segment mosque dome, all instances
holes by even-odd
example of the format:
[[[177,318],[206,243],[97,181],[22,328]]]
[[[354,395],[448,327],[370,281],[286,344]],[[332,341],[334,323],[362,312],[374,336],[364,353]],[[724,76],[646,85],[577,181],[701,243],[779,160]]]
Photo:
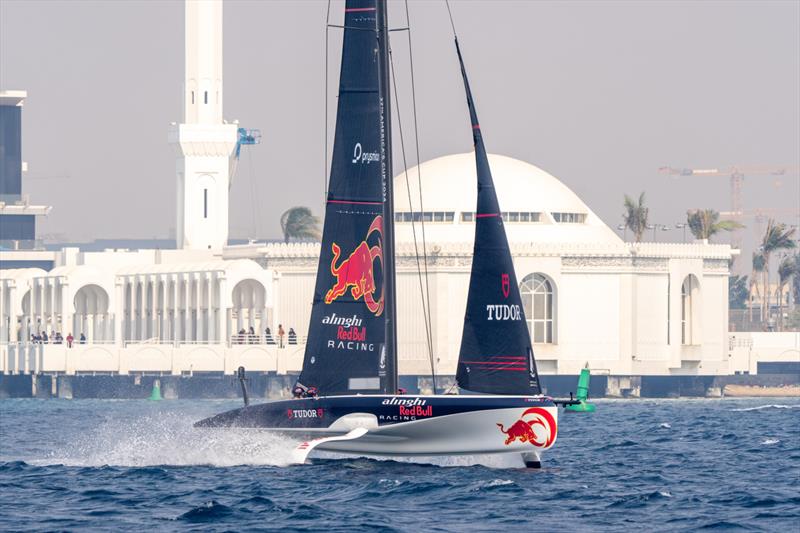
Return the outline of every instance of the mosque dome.
[[[529,163],[501,155],[489,154],[489,161],[509,241],[520,243],[581,243],[621,245],[622,241],[574,192],[552,175]],[[411,221],[424,217],[427,242],[471,242],[474,237],[474,213],[476,206],[477,190],[474,152],[444,156],[427,161],[394,178],[396,237],[398,242],[408,242],[413,240]],[[424,211],[420,210],[418,172],[422,185]],[[421,236],[420,224],[415,224],[418,240]]]

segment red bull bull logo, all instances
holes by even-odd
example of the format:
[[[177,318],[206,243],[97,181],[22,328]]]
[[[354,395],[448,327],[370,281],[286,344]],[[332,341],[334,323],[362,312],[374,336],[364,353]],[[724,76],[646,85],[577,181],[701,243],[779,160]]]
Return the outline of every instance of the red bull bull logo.
[[[518,440],[523,443],[527,442],[536,447],[545,448],[550,447],[555,440],[557,433],[557,425],[555,419],[549,411],[540,407],[533,407],[524,411],[520,419],[516,421],[506,429],[499,422],[497,425],[502,433],[506,435],[505,445],[509,445]],[[540,426],[545,430],[539,432],[545,436],[539,436],[534,428]]]
[[[376,301],[374,294],[377,290],[374,272],[374,263],[377,258],[382,268],[382,216],[377,215],[371,224],[363,241],[357,245],[351,254],[337,265],[340,258],[341,250],[337,243],[332,243],[333,258],[331,262],[331,273],[336,279],[334,286],[326,293],[324,301],[328,304],[345,294],[349,287],[352,297],[356,300],[363,298],[368,310],[378,317],[382,314],[384,306],[383,287],[380,296]],[[377,245],[370,246],[367,241],[373,233],[377,233],[378,237]]]

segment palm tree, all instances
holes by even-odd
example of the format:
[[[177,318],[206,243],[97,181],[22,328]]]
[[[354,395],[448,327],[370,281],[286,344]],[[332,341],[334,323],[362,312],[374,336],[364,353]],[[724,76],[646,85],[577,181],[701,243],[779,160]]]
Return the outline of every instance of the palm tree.
[[[796,308],[800,309],[800,254],[795,254],[795,271],[793,279],[792,288],[793,303]]]
[[[321,235],[318,217],[314,216],[310,209],[302,206],[290,208],[281,215],[280,222],[286,244],[292,239],[309,239],[318,240]]]
[[[766,306],[767,318],[768,318],[770,306],[769,282],[770,274],[769,269],[771,254],[779,250],[791,249],[795,247],[797,243],[792,239],[796,228],[788,228],[784,223],[776,223],[773,219],[769,219],[766,231],[762,240],[761,250],[764,257],[765,265],[763,276],[764,280],[764,298]]]
[[[779,284],[777,289],[778,311],[778,322],[779,330],[782,330],[783,322],[783,294],[784,290],[791,280],[792,276],[795,275],[795,271],[796,267],[794,258],[790,256],[785,256],[778,267]]]
[[[645,194],[643,191],[640,195],[637,203],[630,197],[626,193],[624,200],[625,213],[623,215],[624,222],[627,228],[631,229],[635,236],[636,242],[640,242],[644,233],[647,228],[648,222],[649,208],[644,206]]]
[[[761,298],[758,283],[758,279],[763,273],[765,262],[763,255],[753,251],[752,258],[752,271],[750,276],[749,293],[749,320],[751,324],[753,320],[753,302],[754,298],[758,293],[759,297],[762,302],[760,321],[763,321],[763,299]]]
[[[749,296],[748,291],[748,277],[740,275],[729,275],[729,309],[745,309],[747,300]]]
[[[712,236],[721,231],[732,231],[744,227],[743,225],[736,221],[730,220],[719,220],[720,215],[719,212],[712,209],[696,209],[687,211],[687,223],[694,237],[699,240],[709,240]]]

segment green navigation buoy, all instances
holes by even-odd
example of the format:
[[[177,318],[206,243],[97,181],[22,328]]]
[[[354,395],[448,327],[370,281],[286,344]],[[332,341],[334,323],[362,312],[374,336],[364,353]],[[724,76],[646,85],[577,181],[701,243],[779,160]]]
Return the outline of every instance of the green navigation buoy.
[[[156,379],[154,381],[151,393],[149,400],[154,401],[159,401],[163,399],[161,393],[160,380]]]
[[[587,364],[581,371],[578,382],[576,398],[581,403],[573,405],[566,405],[564,410],[574,412],[594,412],[596,408],[594,404],[587,403],[590,378],[590,371]]]

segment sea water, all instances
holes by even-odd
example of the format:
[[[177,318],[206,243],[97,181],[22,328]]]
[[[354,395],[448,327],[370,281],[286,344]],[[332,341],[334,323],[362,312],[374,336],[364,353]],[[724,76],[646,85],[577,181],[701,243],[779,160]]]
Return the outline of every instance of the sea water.
[[[620,531],[624,530],[691,531],[702,529],[797,531],[800,527],[800,399],[738,400],[636,400],[598,401],[597,413],[560,413],[558,442],[543,458],[542,470],[526,470],[517,456],[402,459],[398,460],[312,454],[312,465],[288,466],[293,441],[258,431],[194,429],[193,421],[238,405],[235,401],[0,400],[0,530],[73,530],[78,529],[236,531],[248,530],[409,531]]]

